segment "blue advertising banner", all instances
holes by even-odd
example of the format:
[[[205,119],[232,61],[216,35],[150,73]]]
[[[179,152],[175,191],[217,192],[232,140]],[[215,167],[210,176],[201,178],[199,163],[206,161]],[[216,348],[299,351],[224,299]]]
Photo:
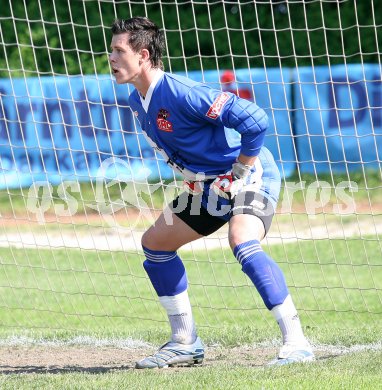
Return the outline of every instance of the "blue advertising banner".
[[[327,67],[323,66],[311,68],[305,67],[296,69],[294,76],[294,93],[296,114],[295,119],[295,131],[298,154],[298,162],[301,172],[316,173],[325,173],[330,172],[337,173],[358,170],[378,167],[381,161],[382,151],[382,91],[381,70],[378,64],[352,64]]]
[[[46,181],[56,185],[65,180],[74,180],[85,181],[102,177],[111,178],[117,177],[121,180],[162,179],[174,179],[174,173],[164,162],[160,156],[156,155],[145,139],[126,102],[131,91],[127,85],[117,85],[107,76],[102,77],[88,76],[50,77],[0,80],[0,188],[26,187],[37,181]],[[266,140],[266,144],[274,154],[283,174],[287,177],[294,170],[296,159],[293,150],[290,122],[286,108],[290,106],[290,90],[288,80],[289,71],[270,69],[266,73],[262,70],[240,70],[236,72],[237,86],[233,73],[212,71],[188,73],[189,77],[209,84],[220,89],[223,81],[223,89],[229,90],[249,99],[253,99],[266,110],[270,118],[270,127]],[[119,163],[101,164],[108,167],[108,171],[100,170],[101,163],[113,158]]]
[[[116,85],[109,76],[97,77],[63,76],[53,77],[0,80],[0,188],[26,187],[37,181],[46,181],[56,185],[65,180],[86,181],[102,177],[124,180],[174,180],[174,173],[152,149],[145,139],[127,104],[128,95],[131,91],[127,85]],[[288,177],[293,173],[298,162],[301,172],[316,173],[343,172],[379,166],[382,153],[382,89],[381,72],[378,65],[353,64],[344,66],[286,69],[260,69],[229,71],[188,72],[187,76],[217,88],[234,92],[240,96],[254,101],[268,112],[270,124],[265,143],[274,155],[283,176]],[[110,164],[101,164],[106,160],[112,160]],[[112,164],[114,158],[119,164]],[[296,113],[291,119],[290,112]]]
[[[116,87],[110,77],[57,77],[53,78],[32,78],[0,81],[0,188],[21,187],[28,186],[37,181],[47,181],[53,184],[57,184],[65,180],[87,181],[102,176],[112,178],[118,175],[127,180],[133,175],[137,178],[147,177],[150,169],[159,177],[157,164],[152,148],[147,145],[143,135],[136,131],[131,111],[127,105],[129,87],[125,85]],[[101,162],[113,157],[126,164],[108,164],[109,172],[100,171]],[[166,166],[162,167],[167,175],[173,171]]]

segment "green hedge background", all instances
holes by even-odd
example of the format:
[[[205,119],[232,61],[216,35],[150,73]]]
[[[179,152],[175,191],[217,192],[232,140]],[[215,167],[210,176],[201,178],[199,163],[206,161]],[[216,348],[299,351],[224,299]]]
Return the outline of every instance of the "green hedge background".
[[[380,45],[382,34],[382,4],[381,0],[343,1],[319,0],[291,1],[192,1],[188,0],[168,1],[149,0],[143,1],[41,0],[21,1],[3,1],[0,8],[0,77],[11,77],[63,74],[108,74],[109,70],[107,54],[111,38],[110,26],[115,17],[128,18],[132,16],[147,15],[165,30],[167,42],[167,52],[165,56],[165,68],[170,71],[259,67],[288,67],[351,63],[374,63],[380,61]]]

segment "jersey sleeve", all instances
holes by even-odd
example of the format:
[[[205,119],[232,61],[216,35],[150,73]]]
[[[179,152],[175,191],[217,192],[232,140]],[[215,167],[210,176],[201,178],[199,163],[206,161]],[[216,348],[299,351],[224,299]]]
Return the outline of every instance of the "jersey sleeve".
[[[211,88],[205,85],[197,85],[190,89],[186,96],[184,109],[199,120],[206,121],[217,126],[222,125],[225,127],[234,129],[241,134],[241,153],[247,156],[257,156],[264,142],[265,132],[268,127],[268,118],[266,113],[254,103],[238,97],[230,92],[223,92],[219,90]]]

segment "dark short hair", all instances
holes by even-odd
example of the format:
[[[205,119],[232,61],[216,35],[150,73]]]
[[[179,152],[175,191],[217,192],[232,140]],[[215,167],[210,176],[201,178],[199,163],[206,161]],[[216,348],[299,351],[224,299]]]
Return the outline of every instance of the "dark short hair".
[[[128,33],[128,42],[133,51],[137,52],[143,49],[148,49],[150,56],[150,60],[153,67],[158,68],[163,68],[162,55],[165,46],[163,33],[156,24],[146,17],[134,17],[129,19],[116,19],[113,23],[111,27],[112,34],[115,35],[124,33]]]

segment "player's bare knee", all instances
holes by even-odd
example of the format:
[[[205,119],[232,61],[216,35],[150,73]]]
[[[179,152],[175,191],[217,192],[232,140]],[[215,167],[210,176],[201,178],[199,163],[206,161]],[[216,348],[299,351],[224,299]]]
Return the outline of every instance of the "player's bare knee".
[[[142,246],[151,250],[168,251],[176,251],[179,246],[174,242],[168,239],[168,235],[163,235],[161,231],[152,226],[151,228],[146,231],[143,235],[141,239],[141,244]]]
[[[238,245],[250,240],[254,238],[253,236],[244,234],[241,234],[237,232],[230,232],[228,238],[229,244],[232,250]]]
[[[228,238],[229,244],[232,250],[233,250],[236,245],[237,245],[236,242],[236,238],[233,234],[229,233]]]
[[[146,233],[148,232],[145,232],[141,238],[141,247],[146,247],[148,248],[150,244],[149,245],[149,241],[146,237]]]
[[[264,225],[261,219],[255,216],[251,215],[237,215],[231,219],[229,229],[229,233],[228,237],[230,246],[233,250],[237,245],[244,243],[248,241],[255,240],[261,241],[265,237],[265,232]]]
[[[142,235],[141,242],[141,246],[145,248],[147,248],[151,250],[160,250],[161,248],[159,247],[160,245],[155,237],[155,234],[149,229]]]

